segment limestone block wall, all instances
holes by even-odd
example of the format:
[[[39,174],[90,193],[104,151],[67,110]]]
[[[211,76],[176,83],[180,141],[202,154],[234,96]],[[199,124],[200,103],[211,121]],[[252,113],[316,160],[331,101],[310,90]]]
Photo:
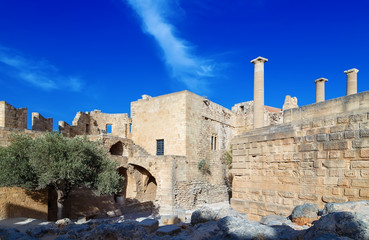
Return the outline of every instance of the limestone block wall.
[[[132,133],[132,138],[135,143],[139,145],[151,155],[156,155],[156,140],[163,139],[164,141],[164,155],[178,155],[185,156],[186,154],[186,106],[186,91],[179,92],[152,98],[144,95],[144,98],[131,103]]]
[[[25,129],[17,129],[0,127],[0,146],[8,146],[11,142],[13,133],[14,134],[24,134],[32,136],[37,136],[44,133],[40,132],[38,132]]]
[[[318,117],[327,117],[345,112],[364,111],[369,108],[369,91],[365,91],[367,92],[363,92],[351,95],[338,98],[332,99],[326,101],[304,106],[297,108],[288,109],[283,112],[283,122],[286,123],[294,122]]]
[[[347,201],[369,199],[369,108],[358,112],[356,107],[354,111],[329,115],[322,113],[323,117],[311,118],[277,126],[264,127],[239,136],[233,139],[233,167],[232,171],[234,175],[231,204],[237,210],[248,213],[251,218],[256,219],[269,214],[289,214],[295,206],[307,202],[316,203],[321,209],[326,202],[343,202]],[[366,96],[359,95],[357,99],[366,99]],[[352,102],[347,102],[348,106],[352,106]],[[299,110],[308,109],[308,107]]]
[[[19,217],[27,217],[48,220],[48,197],[47,190],[37,191],[30,191],[22,188],[14,187],[10,188],[8,187],[0,188],[0,219],[12,218]]]
[[[27,129],[27,108],[15,108],[9,104],[4,101],[0,101],[0,127],[4,127],[20,129]]]
[[[32,130],[41,131],[45,131],[52,132],[53,128],[53,119],[51,118],[45,118],[39,113],[33,112],[32,115]]]

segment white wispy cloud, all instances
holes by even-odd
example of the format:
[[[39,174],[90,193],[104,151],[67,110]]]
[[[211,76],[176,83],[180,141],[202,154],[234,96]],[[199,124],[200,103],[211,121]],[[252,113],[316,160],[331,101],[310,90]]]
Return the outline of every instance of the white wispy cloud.
[[[175,33],[177,31],[171,23],[166,19],[167,13],[171,11],[169,3],[167,0],[126,0],[142,20],[143,30],[154,37],[163,52],[164,60],[166,64],[171,72],[173,77],[186,85],[191,90],[203,92],[209,80],[214,74],[214,69],[215,65],[211,59],[205,59],[195,55],[193,53],[194,48],[190,43],[178,37]]]
[[[7,48],[0,45],[0,72],[7,74],[9,77],[25,82],[29,83],[44,90],[54,90],[59,89],[75,91],[80,91],[82,87],[83,83],[79,78],[75,77],[62,75],[56,67],[48,62],[43,60],[36,60],[24,57],[25,56],[13,49]]]

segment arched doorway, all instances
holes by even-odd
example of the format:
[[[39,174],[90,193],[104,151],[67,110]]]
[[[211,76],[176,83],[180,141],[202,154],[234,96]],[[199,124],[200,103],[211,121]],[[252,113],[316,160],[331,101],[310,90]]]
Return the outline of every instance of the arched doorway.
[[[122,192],[120,193],[124,198],[125,203],[132,202],[145,202],[149,201],[154,202],[156,197],[157,184],[155,177],[153,177],[149,171],[142,167],[137,165],[129,164],[127,168],[122,167],[118,168],[119,174],[125,178],[124,183],[122,187]]]
[[[111,146],[110,150],[109,151],[111,155],[122,156],[123,154],[123,143],[120,141],[118,141],[118,142]]]

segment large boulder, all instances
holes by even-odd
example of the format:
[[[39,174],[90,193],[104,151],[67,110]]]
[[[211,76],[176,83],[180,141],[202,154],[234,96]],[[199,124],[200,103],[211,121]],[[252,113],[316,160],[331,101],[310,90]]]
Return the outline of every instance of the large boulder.
[[[318,219],[318,215],[319,209],[317,205],[316,204],[308,203],[304,203],[306,204],[296,206],[293,210],[291,215],[290,217],[292,222],[293,222],[301,226],[303,225],[310,224],[314,221]]]
[[[305,235],[304,239],[312,239],[323,236],[328,234],[339,237],[345,237],[359,240],[365,239],[369,239],[369,206],[368,201],[361,201],[357,202],[337,203],[327,203],[323,211],[323,216],[318,221],[314,222],[314,226],[309,229]]]
[[[240,213],[239,213],[231,207],[229,205],[224,207],[216,208],[212,208],[208,206],[205,206],[200,209],[193,212],[191,216],[191,224],[194,225],[199,223],[203,223],[209,221],[215,221],[228,216],[236,217],[237,218],[248,219],[246,214]]]
[[[342,203],[327,203],[324,208],[323,211],[323,215],[325,215],[336,212],[357,212],[364,208],[369,206],[369,201],[367,200],[364,200],[360,201],[353,201]]]
[[[217,225],[222,232],[223,233],[220,239],[261,239],[265,240],[272,239],[278,239],[278,233],[272,227],[260,224],[260,223],[247,220],[240,218],[229,216],[231,217],[225,217],[217,221]]]

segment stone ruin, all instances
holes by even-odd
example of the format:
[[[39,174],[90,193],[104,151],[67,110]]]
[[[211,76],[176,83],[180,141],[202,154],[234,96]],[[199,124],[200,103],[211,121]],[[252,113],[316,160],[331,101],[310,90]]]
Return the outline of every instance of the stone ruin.
[[[176,215],[183,219],[186,210],[194,209],[200,205],[228,201],[237,210],[248,214],[251,219],[257,219],[270,214],[285,214],[303,202],[310,202],[322,207],[325,203],[369,199],[369,133],[369,91],[357,93],[357,69],[347,70],[347,96],[325,101],[324,94],[325,78],[316,80],[316,103],[298,107],[296,97],[287,96],[282,109],[264,105],[264,64],[268,59],[258,57],[251,62],[255,65],[254,100],[236,104],[230,110],[194,93],[183,91],[156,97],[145,95],[140,99],[131,103],[131,117],[127,113],[109,114],[98,110],[77,113],[71,125],[59,120],[59,132],[69,137],[84,135],[94,141],[99,141],[119,164],[118,172],[126,179],[121,192],[114,196],[95,197],[89,189],[77,189],[72,192],[67,205],[70,217],[116,215],[138,209],[158,211],[162,215]],[[46,190],[37,193],[44,201],[34,201],[24,188],[1,188],[0,193],[0,219],[23,216],[55,220],[55,194]],[[8,146],[12,132],[23,133],[34,136],[53,129],[53,119],[44,117],[38,113],[32,113],[32,130],[27,130],[27,108],[17,109],[2,100],[0,106],[0,145]]]

